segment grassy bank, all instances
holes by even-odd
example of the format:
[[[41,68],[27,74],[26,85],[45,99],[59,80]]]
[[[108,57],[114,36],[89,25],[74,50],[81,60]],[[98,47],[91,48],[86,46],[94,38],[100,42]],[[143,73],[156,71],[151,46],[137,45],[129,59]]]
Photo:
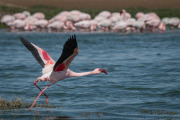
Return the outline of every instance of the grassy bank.
[[[13,109],[28,108],[30,107],[32,103],[29,103],[25,102],[23,98],[15,97],[14,98],[9,100],[5,98],[0,97],[0,110]],[[54,108],[59,107],[61,106],[57,106],[49,104],[35,104],[34,108],[35,107],[39,107],[48,108]]]
[[[37,6],[27,7],[29,8],[16,7],[4,6],[0,6],[0,17],[1,17],[5,14],[11,14],[21,12],[26,10],[30,12],[32,14],[36,12],[43,12],[45,15],[47,20],[58,14],[59,12],[73,10],[71,9],[65,9],[53,7],[48,6],[36,5]],[[140,11],[145,12],[143,13],[153,12],[157,13],[160,17],[160,18],[167,17],[179,17],[180,19],[180,8],[176,8],[162,9],[156,9],[140,8],[126,8],[126,11],[130,13],[133,16],[131,17],[135,17],[135,14]],[[92,17],[93,18],[100,12],[104,10],[104,9],[90,9],[86,8],[88,9],[78,9],[83,12],[89,13]],[[118,12],[122,10],[122,8],[118,8],[120,9],[105,9],[112,12]],[[5,27],[5,26],[1,24],[0,27]]]
[[[50,19],[51,18],[55,15],[62,11],[68,11],[73,9],[65,9],[53,7],[46,6],[40,5],[35,5],[37,6],[33,6],[28,8],[12,7],[4,6],[0,6],[0,11],[3,13],[7,13],[11,14],[24,11],[25,10],[32,12],[30,13],[32,14],[36,12],[42,12],[46,15],[46,19]],[[162,9],[164,8],[159,9],[155,9],[141,8],[126,8],[127,12],[132,13],[130,14],[134,17],[137,12],[141,11],[145,13],[152,12],[154,12],[158,14],[161,18],[166,17],[179,17],[180,19],[180,8],[176,8]],[[93,18],[100,12],[104,10],[104,9],[90,9],[86,8],[88,9],[78,9],[83,12],[89,13],[92,17]],[[122,10],[124,8],[121,8],[117,9],[105,9],[111,11],[112,12],[117,12]]]
[[[16,109],[23,108],[29,104],[25,102],[20,98],[16,97],[15,98],[8,101],[7,99],[3,98],[0,97],[0,109]]]

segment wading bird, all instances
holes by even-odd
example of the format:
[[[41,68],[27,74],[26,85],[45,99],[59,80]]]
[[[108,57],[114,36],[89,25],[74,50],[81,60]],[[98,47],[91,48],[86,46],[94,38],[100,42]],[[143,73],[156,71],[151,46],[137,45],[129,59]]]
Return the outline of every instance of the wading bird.
[[[64,45],[62,53],[60,57],[57,61],[55,64],[55,62],[49,55],[47,52],[30,42],[26,40],[20,35],[19,34],[19,38],[26,48],[31,51],[32,54],[41,66],[43,67],[42,72],[42,76],[37,78],[38,79],[33,82],[36,87],[41,91],[36,99],[29,109],[30,110],[35,104],[38,99],[41,95],[43,93],[46,97],[46,103],[48,103],[48,97],[45,93],[44,91],[49,87],[59,81],[69,77],[78,77],[93,74],[99,74],[103,72],[103,73],[107,74],[107,73],[105,69],[97,68],[92,71],[88,72],[77,73],[70,70],[69,67],[69,66],[71,62],[78,53],[79,51],[76,39],[76,36],[74,35],[69,38]],[[41,89],[37,84],[35,83],[41,81],[49,81],[50,83],[49,85],[42,90]]]

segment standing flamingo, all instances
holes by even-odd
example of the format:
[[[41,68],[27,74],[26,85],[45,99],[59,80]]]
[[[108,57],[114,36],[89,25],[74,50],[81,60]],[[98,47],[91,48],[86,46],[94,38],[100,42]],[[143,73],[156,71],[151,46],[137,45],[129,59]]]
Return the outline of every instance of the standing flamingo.
[[[71,62],[78,53],[79,51],[75,35],[70,37],[66,42],[64,45],[64,47],[62,53],[60,57],[57,61],[55,64],[55,62],[49,55],[47,52],[30,42],[26,40],[21,36],[19,34],[19,38],[26,48],[31,51],[32,54],[38,62],[43,68],[42,71],[43,75],[33,82],[36,87],[41,91],[36,99],[29,109],[30,110],[35,104],[38,99],[41,95],[43,93],[46,97],[46,103],[48,103],[48,97],[44,92],[47,88],[59,81],[69,77],[78,77],[93,74],[99,74],[103,72],[106,74],[107,74],[106,70],[105,69],[97,68],[92,71],[88,72],[77,73],[72,71],[68,68]],[[41,81],[49,81],[50,83],[49,85],[42,90],[41,89],[37,84],[35,83]]]

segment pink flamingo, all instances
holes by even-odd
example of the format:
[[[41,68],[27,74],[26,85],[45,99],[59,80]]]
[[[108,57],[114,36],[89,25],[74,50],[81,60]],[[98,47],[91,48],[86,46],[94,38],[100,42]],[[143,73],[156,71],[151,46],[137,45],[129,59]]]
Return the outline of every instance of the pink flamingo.
[[[67,27],[63,29],[73,30],[71,31],[76,31],[76,27],[74,25],[71,21],[65,21],[65,27]]]
[[[32,15],[32,16],[40,20],[43,19],[45,19],[45,17],[44,13],[40,12],[37,12]]]
[[[107,18],[104,19],[98,23],[98,27],[99,25],[103,31],[108,31],[110,29],[112,22],[110,19],[105,19]]]
[[[96,31],[96,30],[98,26],[98,22],[97,22],[93,20],[89,21],[91,22],[90,29],[91,32]]]
[[[44,92],[46,89],[57,82],[66,78],[73,77],[77,77],[94,74],[99,74],[103,72],[103,73],[107,74],[106,70],[105,69],[97,68],[92,71],[88,72],[77,73],[72,71],[68,68],[71,62],[78,53],[79,51],[75,35],[70,37],[66,42],[64,45],[63,51],[60,57],[57,61],[55,64],[55,62],[49,55],[47,52],[35,45],[26,40],[21,36],[19,34],[19,38],[26,48],[31,51],[32,54],[38,62],[43,68],[42,71],[43,75],[33,82],[36,87],[41,91],[36,99],[29,109],[30,110],[35,104],[38,99],[41,95],[43,93],[46,97],[46,103],[48,103],[48,97]],[[42,90],[41,89],[37,84],[35,83],[41,81],[49,81],[50,83],[49,85]]]
[[[180,29],[180,24],[179,22],[178,29]]]
[[[165,23],[162,22],[161,21],[158,27],[158,29],[161,31],[159,32],[164,32],[166,30],[166,26]]]
[[[91,15],[86,13],[82,13],[80,14],[80,18],[83,22],[83,20],[90,20],[91,19]]]
[[[63,22],[59,21],[55,21],[53,22],[49,24],[48,23],[48,27],[47,25],[48,29],[54,31],[55,30],[59,31],[64,29],[65,26]]]
[[[75,27],[79,27],[81,32],[81,30],[84,31],[89,30],[90,26],[91,26],[91,22],[87,20],[83,20],[85,21],[81,21],[74,24]]]
[[[24,20],[16,19],[16,20],[9,24],[8,25],[10,26],[12,31],[14,31],[16,29],[24,29],[26,25],[26,22]]]
[[[111,12],[107,11],[103,11],[99,13],[98,16],[100,16],[104,18],[109,18],[111,16]]]
[[[126,12],[125,8],[124,10],[123,8],[121,12],[120,13],[120,14],[122,18],[122,20],[126,21],[127,19],[131,18],[131,14]]]
[[[144,17],[145,14],[143,12],[139,12],[137,13],[136,14],[136,18],[137,20]]]
[[[9,26],[9,24],[13,23],[15,19],[14,16],[10,15],[5,15],[1,18],[0,22],[5,24]]]
[[[128,23],[125,21],[119,21],[121,22],[117,22],[113,28],[113,31],[121,32],[126,31],[127,26],[128,28]]]
[[[13,15],[15,18],[16,19],[24,20],[26,17],[27,16],[22,13],[16,13]]]
[[[146,26],[149,27],[150,27],[151,31],[152,32],[156,31],[155,30],[159,25],[161,21],[159,20],[161,19],[151,17],[149,18],[145,21]]]
[[[43,19],[36,21],[34,24],[35,26],[40,28],[40,30],[41,32],[43,28],[47,28],[47,27],[49,23],[49,21],[44,19]]]

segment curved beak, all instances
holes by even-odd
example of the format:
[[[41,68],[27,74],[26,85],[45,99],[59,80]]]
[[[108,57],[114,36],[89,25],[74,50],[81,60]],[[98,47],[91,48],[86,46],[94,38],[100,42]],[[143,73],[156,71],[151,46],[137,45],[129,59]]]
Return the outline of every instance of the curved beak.
[[[105,69],[101,69],[101,71],[107,75],[107,71]]]

